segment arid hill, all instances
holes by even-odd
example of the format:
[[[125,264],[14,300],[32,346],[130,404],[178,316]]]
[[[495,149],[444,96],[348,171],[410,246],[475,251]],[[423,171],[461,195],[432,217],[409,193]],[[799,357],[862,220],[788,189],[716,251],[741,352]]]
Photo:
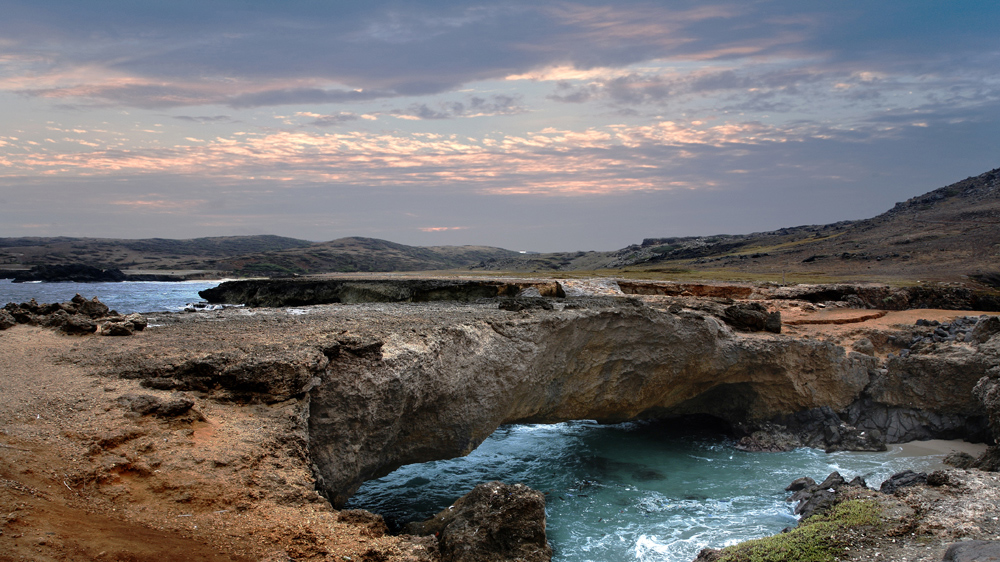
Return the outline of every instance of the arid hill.
[[[674,278],[681,277],[791,281],[977,282],[1000,286],[1000,200],[1000,168],[901,202],[883,214],[864,220],[784,228],[769,232],[693,237],[647,238],[640,243],[612,252],[587,251],[533,254],[482,246],[416,247],[372,238],[352,237],[317,243],[278,236],[252,236],[168,240],[164,239],[124,240],[81,238],[0,238],[0,269],[24,269],[36,265],[82,264],[144,273],[170,271],[189,278],[200,276],[279,276],[336,273],[451,270],[485,273],[505,271],[573,275],[599,273],[613,276]]]

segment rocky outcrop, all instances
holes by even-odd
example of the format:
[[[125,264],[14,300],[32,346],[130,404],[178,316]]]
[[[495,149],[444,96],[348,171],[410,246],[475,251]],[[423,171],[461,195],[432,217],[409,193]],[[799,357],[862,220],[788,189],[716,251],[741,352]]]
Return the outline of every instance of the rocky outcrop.
[[[495,281],[422,279],[389,280],[385,279],[351,280],[292,279],[288,280],[250,280],[225,282],[216,287],[200,291],[199,295],[210,303],[237,304],[272,307],[340,303],[453,301],[468,302],[501,296],[515,297],[527,288],[533,288],[538,296],[564,297],[565,293],[557,282],[528,282],[508,283]]]
[[[827,405],[840,410],[846,408],[869,382],[870,358],[847,355],[840,346],[808,340],[740,338],[716,318],[687,313],[660,313],[634,303],[614,306],[539,312],[488,321],[467,321],[422,334],[396,333],[386,338],[379,357],[344,354],[331,364],[321,382],[310,391],[310,448],[323,487],[338,506],[365,480],[385,475],[403,464],[467,455],[502,423],[544,423],[588,418],[609,422],[707,413],[732,423],[753,419],[761,420]]]
[[[466,455],[504,423],[548,423],[587,418],[609,423],[640,419],[680,419],[705,414],[747,434],[746,449],[779,450],[800,446],[840,449],[880,450],[886,441],[914,434],[940,436],[974,420],[975,371],[993,361],[988,343],[978,345],[977,356],[967,342],[941,346],[939,355],[923,349],[881,371],[879,359],[823,341],[737,332],[718,317],[679,306],[656,310],[635,299],[606,297],[545,301],[553,306],[501,310],[497,300],[464,305],[436,303],[391,307],[368,305],[316,307],[296,316],[279,309],[226,309],[213,312],[197,335],[189,334],[186,315],[158,316],[158,333],[182,343],[170,353],[154,353],[135,346],[108,360],[117,375],[139,379],[149,388],[199,392],[218,400],[273,404],[293,399],[307,403],[308,447],[319,489],[341,506],[363,481],[385,475],[402,465]],[[902,412],[927,418],[909,426]]]
[[[469,493],[428,521],[409,525],[406,532],[417,535],[433,535],[437,537],[441,562],[503,562],[513,560],[528,562],[549,562],[553,552],[546,539],[545,502],[544,494],[521,484],[509,485],[499,482],[488,482],[477,486]]]
[[[865,308],[887,310],[902,310],[924,308],[955,310],[967,310],[996,311],[1000,310],[1000,296],[995,291],[979,290],[966,287],[940,286],[924,286],[896,287],[874,284],[827,284],[823,285],[797,285],[777,288],[766,292],[773,298],[803,300],[815,303],[830,302],[845,302],[856,308]]]
[[[0,330],[19,324],[37,325],[56,329],[64,333],[74,335],[83,335],[99,332],[104,335],[127,336],[147,328],[147,320],[141,315],[135,312],[124,317],[113,311],[95,297],[90,301],[78,294],[69,302],[62,303],[40,304],[33,299],[25,303],[8,303],[0,312]]]
[[[120,270],[115,268],[106,269],[80,264],[71,264],[69,265],[43,265],[35,266],[26,272],[20,272],[14,277],[13,282],[18,283],[34,281],[57,282],[119,282],[127,280],[127,276]]]

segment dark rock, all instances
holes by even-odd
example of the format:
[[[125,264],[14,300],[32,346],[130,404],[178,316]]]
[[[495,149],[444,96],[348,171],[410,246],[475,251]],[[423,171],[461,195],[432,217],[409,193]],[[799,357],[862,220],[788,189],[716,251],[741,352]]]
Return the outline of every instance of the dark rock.
[[[100,318],[109,314],[109,308],[95,297],[89,301],[80,295],[76,294],[70,301],[74,306],[77,313],[86,315],[92,318]]]
[[[377,359],[381,358],[381,350],[384,344],[382,340],[369,336],[360,336],[349,335],[338,337],[337,342],[336,352],[333,356],[339,355],[340,349],[359,357],[369,357]],[[329,356],[329,348],[324,350],[324,355]]]
[[[865,480],[859,476],[848,482],[835,470],[822,482],[817,484],[810,478],[798,478],[786,487],[786,491],[795,492],[785,501],[798,502],[794,509],[794,513],[800,516],[800,520],[804,520],[815,514],[824,512],[838,502],[838,493],[845,488],[866,488]]]
[[[14,317],[9,311],[5,310],[0,310],[0,330],[5,330],[10,328],[17,324],[17,321]]]
[[[551,560],[552,551],[546,540],[545,529],[545,500],[541,493],[521,484],[511,486],[498,482],[490,482],[477,486],[468,494],[430,520],[408,526],[410,534],[437,534],[442,562],[500,562],[514,560],[529,562],[546,562]]]
[[[967,453],[954,451],[945,456],[942,462],[956,468],[965,469],[972,468],[977,458]]]
[[[177,396],[165,401],[155,396],[143,394],[130,394],[121,395],[117,400],[120,405],[134,413],[142,416],[149,415],[166,418],[172,418],[185,414],[193,408],[194,403],[191,399],[181,396]]]
[[[812,478],[808,477],[802,477],[795,480],[786,487],[784,491],[792,492],[796,492],[800,490],[817,486],[817,484]]]
[[[426,279],[392,280],[320,280],[289,279],[285,280],[253,280],[227,281],[216,287],[199,292],[200,296],[210,303],[243,304],[250,306],[298,306],[335,303],[399,302],[457,301],[470,302],[485,298],[495,298],[499,296],[515,296],[530,286],[535,286],[541,294],[559,295],[562,291],[561,286],[550,287],[553,283],[526,283],[514,284],[497,281],[475,280],[430,280]]]
[[[728,307],[724,309],[723,319],[735,328],[750,331],[761,331],[765,330],[768,320],[769,315],[765,307],[759,303],[740,303]]]
[[[893,494],[899,489],[906,487],[922,484],[927,482],[927,473],[915,472],[911,470],[905,470],[891,476],[888,480],[884,481],[880,487],[879,491],[886,494]]]
[[[787,452],[803,446],[801,440],[795,435],[789,432],[785,426],[772,423],[757,424],[751,433],[740,438],[734,447],[738,449],[753,452]]]
[[[994,445],[987,448],[985,452],[977,458],[972,467],[985,471],[994,472],[1000,472],[1000,447]]]
[[[40,265],[32,267],[30,271],[18,273],[13,280],[14,284],[31,281],[60,282],[116,282],[125,281],[127,276],[119,270],[114,268],[108,269],[102,269],[91,266],[79,264],[71,264],[67,265]]]
[[[764,329],[769,332],[781,334],[781,315],[780,311],[774,311],[776,312],[769,313],[765,321]]]
[[[709,548],[703,548],[698,554],[696,558],[693,562],[716,562],[722,559],[722,550]]]
[[[548,299],[541,297],[518,297],[516,298],[509,298],[501,299],[498,305],[499,310],[515,311],[534,310],[554,310],[554,305]]]
[[[867,338],[862,338],[854,342],[852,346],[854,351],[868,355],[874,355],[876,351],[875,347],[871,340]]]
[[[946,551],[942,560],[944,562],[996,562],[1000,561],[1000,541],[964,541],[952,544]]]
[[[60,328],[63,333],[80,335],[92,333],[96,332],[98,327],[96,322],[87,316],[80,314],[75,314],[70,316]]]
[[[126,322],[105,322],[101,327],[100,334],[106,336],[131,336],[134,332],[132,325]]]
[[[975,343],[984,343],[1000,332],[1000,316],[983,316],[977,323],[971,332],[968,340]]]
[[[151,388],[161,390],[170,390],[180,388],[182,387],[181,383],[173,378],[165,377],[155,377],[153,378],[144,380],[140,382],[140,385],[147,388]]]
[[[939,470],[934,471],[927,475],[926,483],[931,486],[937,487],[951,484],[950,478],[946,472]]]
[[[169,418],[179,416],[185,414],[194,406],[194,401],[186,397],[175,397],[163,402],[156,408],[153,414],[159,417]]]
[[[151,414],[160,406],[162,401],[155,396],[142,394],[126,394],[119,397],[117,401],[122,407],[140,415],[147,415]]]

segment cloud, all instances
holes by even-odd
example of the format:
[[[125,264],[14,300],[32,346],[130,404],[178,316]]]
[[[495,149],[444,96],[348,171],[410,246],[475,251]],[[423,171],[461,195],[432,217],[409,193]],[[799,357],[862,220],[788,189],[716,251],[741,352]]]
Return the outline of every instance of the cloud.
[[[439,102],[434,109],[426,104],[414,104],[404,109],[395,109],[387,112],[391,115],[403,118],[415,118],[421,120],[437,120],[463,118],[483,117],[501,115],[517,115],[527,111],[520,103],[520,96],[494,95],[487,98],[476,96],[470,96],[464,101]]]
[[[172,116],[174,119],[197,123],[207,123],[230,122],[234,121],[232,117],[226,115],[208,116],[196,116],[178,115],[176,116]]]
[[[424,232],[442,232],[449,231],[464,230],[470,228],[466,226],[452,226],[450,227],[419,227],[418,230]]]
[[[599,4],[558,1],[508,2],[493,5],[457,0],[428,3],[308,3],[296,1],[247,5],[231,0],[210,3],[176,2],[165,8],[141,5],[119,10],[115,3],[85,4],[13,0],[5,4],[5,18],[0,24],[0,59],[6,66],[0,89],[48,99],[78,98],[84,102],[152,108],[215,104],[244,108],[289,104],[352,103],[384,98],[441,94],[475,82],[500,79],[583,80],[596,69],[615,71],[652,61],[693,62],[800,60],[848,71],[866,64],[867,71],[928,76],[958,68],[973,69],[984,77],[998,61],[997,39],[987,23],[998,12],[995,4],[955,10],[914,10],[899,2],[861,8],[784,0],[761,3],[676,3],[668,5],[634,1]],[[601,78],[607,87],[619,86],[619,96],[657,99],[656,84]],[[735,88],[746,75],[721,73],[705,79],[731,81],[727,84],[702,84],[704,88]],[[584,92],[556,94],[570,101],[580,101]]]

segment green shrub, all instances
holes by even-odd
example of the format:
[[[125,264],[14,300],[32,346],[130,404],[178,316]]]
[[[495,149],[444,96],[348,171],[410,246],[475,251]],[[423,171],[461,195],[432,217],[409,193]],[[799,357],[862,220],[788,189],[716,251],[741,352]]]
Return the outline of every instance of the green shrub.
[[[796,528],[788,532],[748,541],[723,549],[719,562],[834,562],[837,558],[837,554],[842,554],[845,547],[850,546],[848,530],[878,526],[880,522],[880,509],[874,500],[856,499],[844,501],[836,505],[826,513],[815,515],[804,521]]]

